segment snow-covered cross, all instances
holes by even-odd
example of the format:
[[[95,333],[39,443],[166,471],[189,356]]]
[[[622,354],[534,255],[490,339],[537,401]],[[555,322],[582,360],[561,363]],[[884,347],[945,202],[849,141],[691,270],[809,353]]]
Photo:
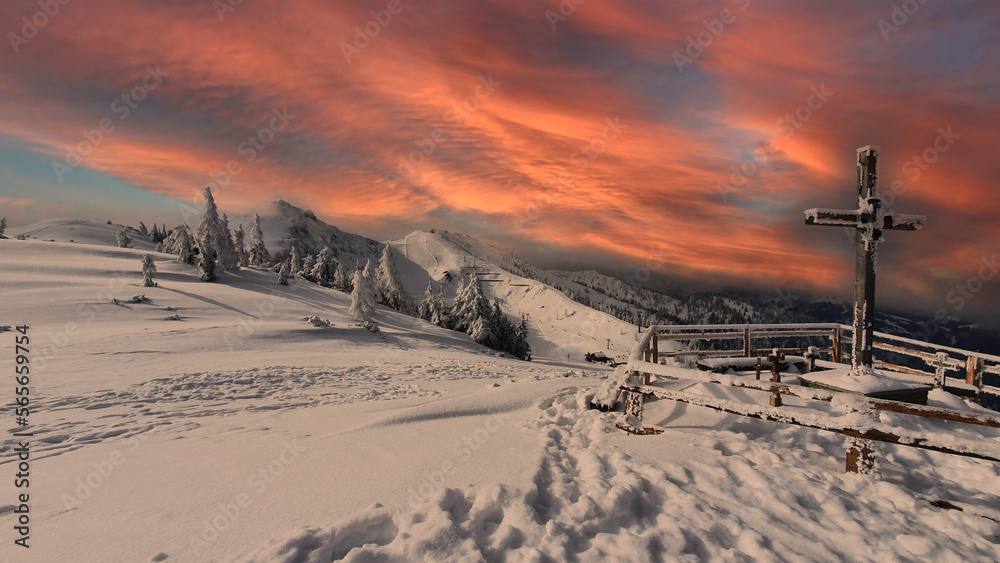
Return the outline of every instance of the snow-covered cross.
[[[805,211],[805,224],[810,225],[852,227],[856,229],[856,269],[852,353],[852,374],[870,373],[873,363],[873,342],[876,246],[880,239],[883,230],[917,231],[924,228],[926,218],[922,216],[895,213],[880,214],[881,201],[876,197],[877,173],[877,148],[872,145],[857,149],[858,191],[858,208],[854,210],[810,209]]]

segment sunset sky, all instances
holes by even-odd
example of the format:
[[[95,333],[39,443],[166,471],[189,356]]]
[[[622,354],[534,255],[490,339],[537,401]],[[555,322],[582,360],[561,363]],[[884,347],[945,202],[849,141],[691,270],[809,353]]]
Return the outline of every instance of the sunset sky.
[[[880,146],[880,187],[898,211],[929,216],[924,233],[889,232],[880,250],[878,296],[887,303],[932,313],[943,308],[950,316],[993,315],[1000,310],[1000,279],[987,264],[1000,250],[1000,11],[995,1],[890,0],[860,1],[725,0],[712,2],[467,0],[279,1],[252,0],[110,1],[5,0],[0,6],[0,24],[6,37],[0,60],[0,213],[16,226],[55,216],[177,225],[181,206],[212,184],[220,208],[236,215],[282,198],[343,229],[383,240],[430,228],[458,230],[511,249],[542,266],[634,271],[646,264],[674,290],[747,286],[775,299],[779,292],[847,297],[853,282],[852,245],[841,229],[804,226],[804,208],[855,206],[855,149],[870,144]],[[969,295],[960,301],[952,291],[959,283]]]

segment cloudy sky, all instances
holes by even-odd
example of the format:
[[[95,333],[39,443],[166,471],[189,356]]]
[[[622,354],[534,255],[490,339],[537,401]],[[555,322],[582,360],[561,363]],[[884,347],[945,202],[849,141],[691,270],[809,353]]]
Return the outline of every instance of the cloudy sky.
[[[871,144],[880,146],[880,185],[895,210],[929,216],[926,232],[889,234],[880,251],[879,295],[889,302],[957,315],[997,310],[1000,294],[986,264],[997,253],[1000,167],[1000,13],[994,1],[838,1],[725,0],[702,2],[563,0],[266,1],[262,0],[103,1],[7,0],[0,5],[0,23],[8,41],[0,53],[0,212],[15,226],[54,216],[178,223],[178,206],[212,184],[221,208],[238,214],[282,197],[345,229],[383,240],[428,228],[459,230],[509,247],[544,264],[632,271],[645,265],[680,289],[692,290],[694,279],[716,286],[753,286],[772,296],[785,292],[847,296],[853,279],[852,245],[838,228],[805,227],[801,211],[813,207],[854,207],[856,148]],[[956,298],[959,283],[969,297]]]

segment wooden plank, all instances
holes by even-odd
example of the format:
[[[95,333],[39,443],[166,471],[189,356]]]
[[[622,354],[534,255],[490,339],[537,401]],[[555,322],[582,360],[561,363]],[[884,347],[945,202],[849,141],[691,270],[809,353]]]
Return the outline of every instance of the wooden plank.
[[[935,373],[926,372],[894,364],[883,362],[882,367],[888,370],[915,376],[935,378]]]

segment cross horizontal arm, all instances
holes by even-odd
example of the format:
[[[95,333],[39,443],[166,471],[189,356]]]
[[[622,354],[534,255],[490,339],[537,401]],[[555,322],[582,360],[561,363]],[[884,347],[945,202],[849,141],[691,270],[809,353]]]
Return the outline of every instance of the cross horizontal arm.
[[[884,216],[884,229],[889,230],[918,231],[925,229],[926,216],[907,214],[892,214]]]
[[[805,211],[805,224],[810,225],[829,226],[852,227],[858,227],[862,219],[862,215],[860,210],[844,210],[813,208]]]

